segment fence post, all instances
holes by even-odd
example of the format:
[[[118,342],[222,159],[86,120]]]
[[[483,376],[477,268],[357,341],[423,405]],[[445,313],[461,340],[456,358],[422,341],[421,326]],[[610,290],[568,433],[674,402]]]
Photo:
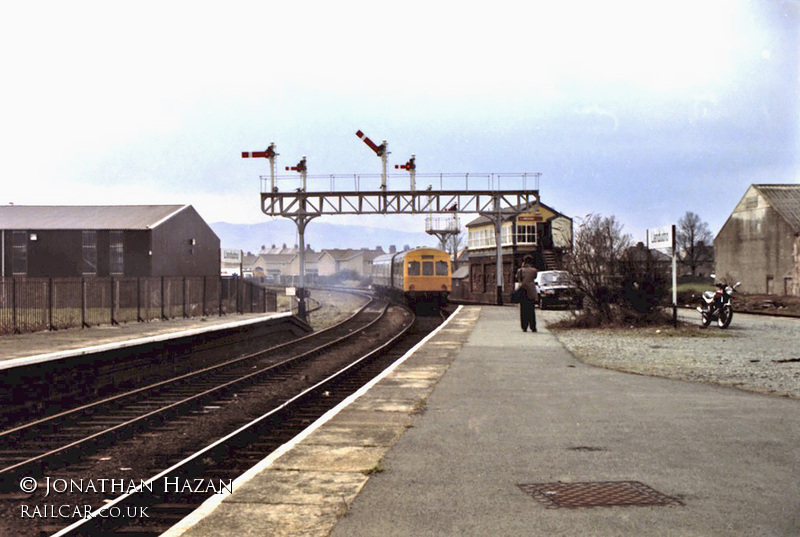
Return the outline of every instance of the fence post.
[[[182,308],[183,318],[187,318],[187,287],[186,278],[187,277],[183,276],[182,281],[182,292],[183,298],[182,302],[183,302]]]
[[[114,280],[113,276],[110,276],[110,290],[111,294],[110,299],[111,325],[118,325],[118,323],[115,319],[114,312],[115,314],[115,289]]]
[[[86,282],[84,276],[81,279],[81,325],[83,329],[88,327],[86,320]]]
[[[160,282],[161,290],[161,316],[162,320],[167,320],[165,313],[165,277],[161,276]]]
[[[207,281],[207,277],[205,274],[203,277],[202,304],[201,309],[201,316],[204,317],[206,316],[206,294],[207,290],[206,287]]]
[[[12,277],[12,332],[16,334],[21,333],[18,327],[17,310],[17,294],[16,290],[17,284],[17,278]]]
[[[141,292],[141,277],[137,277],[137,284],[136,288],[137,292],[137,316],[138,322],[144,322],[141,314],[141,299],[142,301]]]
[[[241,286],[238,278],[234,275],[232,280],[234,284],[235,294],[235,311],[237,314],[240,313],[240,288]]]
[[[54,316],[54,299],[53,295],[54,291],[53,282],[53,278],[49,276],[48,281],[47,299],[48,303],[48,318],[49,330],[52,331],[55,329],[53,320]]]

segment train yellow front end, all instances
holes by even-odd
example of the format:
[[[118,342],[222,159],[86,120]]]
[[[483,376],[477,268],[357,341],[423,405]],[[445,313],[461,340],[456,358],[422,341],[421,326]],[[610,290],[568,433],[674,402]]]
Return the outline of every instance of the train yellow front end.
[[[380,292],[384,292],[404,301],[409,305],[428,304],[438,308],[446,305],[452,284],[451,264],[449,254],[445,251],[433,248],[417,248],[401,252],[380,256],[373,261],[372,276],[373,287]]]

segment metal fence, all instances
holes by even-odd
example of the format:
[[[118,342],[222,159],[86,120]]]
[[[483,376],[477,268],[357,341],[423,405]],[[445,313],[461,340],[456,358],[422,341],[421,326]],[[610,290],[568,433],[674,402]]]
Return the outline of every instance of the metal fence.
[[[74,278],[0,278],[0,334],[20,333],[131,322],[140,322],[163,319],[198,317],[236,313],[256,313],[277,311],[276,293],[237,277],[201,277],[152,277],[148,278],[100,277]]]

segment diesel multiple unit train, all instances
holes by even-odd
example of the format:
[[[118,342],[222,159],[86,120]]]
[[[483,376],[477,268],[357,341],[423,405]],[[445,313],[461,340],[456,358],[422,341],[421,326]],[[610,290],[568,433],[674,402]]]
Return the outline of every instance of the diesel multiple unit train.
[[[442,250],[431,248],[418,248],[379,256],[372,261],[372,285],[376,292],[385,294],[396,300],[401,300],[411,306],[429,305],[435,308],[439,308],[447,304],[448,295],[451,291],[452,279],[450,257],[448,253]]]

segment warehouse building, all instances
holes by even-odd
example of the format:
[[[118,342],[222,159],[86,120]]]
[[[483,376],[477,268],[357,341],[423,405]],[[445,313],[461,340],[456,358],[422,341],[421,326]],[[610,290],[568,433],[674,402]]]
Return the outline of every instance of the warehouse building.
[[[220,276],[220,240],[191,205],[81,206],[26,206],[8,205],[0,207],[0,265],[3,277],[97,277]]]
[[[747,190],[714,240],[716,275],[718,280],[742,281],[741,291],[758,294],[800,295],[800,184],[753,184]]]

